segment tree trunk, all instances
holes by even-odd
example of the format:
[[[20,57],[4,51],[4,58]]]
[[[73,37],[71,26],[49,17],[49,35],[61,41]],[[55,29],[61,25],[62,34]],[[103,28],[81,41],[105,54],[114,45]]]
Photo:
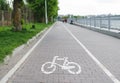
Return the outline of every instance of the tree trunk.
[[[17,31],[21,31],[22,30],[21,19],[21,1],[23,0],[14,0],[13,7],[13,20],[14,30]]]

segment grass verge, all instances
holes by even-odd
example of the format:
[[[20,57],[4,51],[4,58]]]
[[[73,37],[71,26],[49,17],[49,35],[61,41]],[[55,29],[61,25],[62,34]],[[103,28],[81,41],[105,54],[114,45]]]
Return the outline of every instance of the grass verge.
[[[0,27],[0,63],[4,61],[4,59],[7,55],[11,54],[14,49],[21,45],[25,43],[31,38],[41,31],[47,27],[50,27],[48,26],[52,25],[52,23],[46,24],[48,25],[41,23],[35,23],[34,26],[35,24],[35,29],[33,29],[30,27],[34,24],[29,24],[23,25],[24,30],[20,32],[15,32],[11,31],[11,27]]]

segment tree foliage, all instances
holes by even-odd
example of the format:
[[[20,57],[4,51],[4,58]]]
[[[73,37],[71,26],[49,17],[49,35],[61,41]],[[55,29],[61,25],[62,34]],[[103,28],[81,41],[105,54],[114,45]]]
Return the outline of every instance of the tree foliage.
[[[44,22],[45,18],[45,0],[28,0],[26,1],[30,4],[29,5],[32,9],[34,13],[36,21]],[[50,19],[52,17],[56,17],[58,13],[58,0],[47,0],[47,4],[48,18]]]
[[[6,0],[0,0],[0,10],[8,10],[9,9],[9,5]]]
[[[58,14],[58,1],[56,0],[49,0],[48,5],[48,16],[51,17],[51,16],[56,17]]]

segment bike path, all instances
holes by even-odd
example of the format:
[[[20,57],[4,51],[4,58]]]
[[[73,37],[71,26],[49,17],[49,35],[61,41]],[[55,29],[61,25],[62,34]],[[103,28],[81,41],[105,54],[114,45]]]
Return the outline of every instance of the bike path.
[[[80,27],[67,24],[66,23],[66,27],[68,27],[71,32],[87,47],[94,55],[107,69],[109,69],[110,72],[119,80],[120,80],[120,49],[119,51],[120,47],[120,39],[114,38],[114,37],[99,33],[100,32],[97,32],[90,30]]]
[[[9,80],[8,83],[113,83],[113,82],[103,71],[88,55],[82,47],[76,42],[72,36],[68,33],[63,25],[67,25],[59,22],[57,22],[51,30],[43,40],[37,46],[24,63],[15,73]],[[46,62],[48,62],[52,61],[54,56],[59,56],[60,58],[67,57],[69,62],[74,62],[78,63],[81,67],[82,71],[80,74],[76,75],[70,74],[68,71],[64,70],[57,66],[56,71],[51,74],[44,74],[41,70],[42,65]],[[56,63],[62,64],[63,61],[56,61]]]

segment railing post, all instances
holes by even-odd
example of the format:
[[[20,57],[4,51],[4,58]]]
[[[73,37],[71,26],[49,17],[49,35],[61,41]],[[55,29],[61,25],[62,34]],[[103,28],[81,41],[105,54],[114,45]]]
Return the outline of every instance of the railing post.
[[[85,18],[82,19],[82,24],[85,25]]]
[[[91,16],[90,18],[90,28],[91,26]]]
[[[109,13],[108,18],[108,30],[110,30],[111,26],[111,17]]]
[[[100,15],[100,28],[102,28],[102,17]]]
[[[82,25],[84,25],[84,18],[82,18],[81,21]]]
[[[94,15],[94,27],[96,27],[96,17]]]
[[[87,18],[85,18],[85,27],[87,24]]]
[[[88,16],[86,19],[86,24],[88,27]]]

